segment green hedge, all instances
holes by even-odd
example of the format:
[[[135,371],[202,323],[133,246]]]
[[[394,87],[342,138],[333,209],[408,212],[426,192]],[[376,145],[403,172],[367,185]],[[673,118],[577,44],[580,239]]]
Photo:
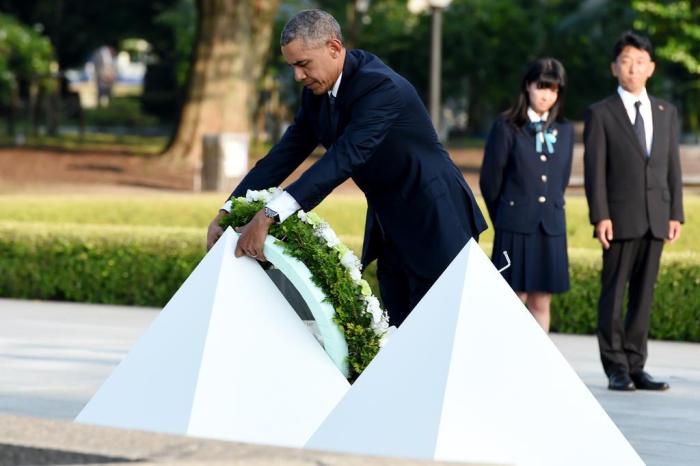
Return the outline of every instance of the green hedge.
[[[163,307],[204,255],[204,231],[199,228],[172,228],[65,224],[61,225],[20,222],[1,222],[0,227],[0,296],[20,298],[137,305]],[[695,253],[665,252],[657,284],[650,336],[659,339],[680,340],[700,342],[700,256]],[[567,293],[555,296],[552,307],[552,330],[567,333],[595,333],[596,307],[599,291],[600,251],[574,248],[570,253],[572,290]],[[377,294],[375,267],[371,266],[364,274]],[[360,246],[354,237],[341,238],[356,251]],[[484,244],[484,249],[490,252],[490,245]]]
[[[700,256],[695,253],[665,252],[662,258],[662,265],[657,282],[651,320],[650,337],[657,339],[675,340],[700,342]],[[570,252],[570,271],[572,287],[570,291],[554,297],[552,305],[552,330],[567,333],[595,333],[597,306],[600,287],[601,252],[594,250],[577,249]]]
[[[163,307],[204,255],[204,235],[200,229],[101,226],[93,225],[53,225],[18,222],[14,223],[0,223],[0,296],[35,299],[151,306]]]

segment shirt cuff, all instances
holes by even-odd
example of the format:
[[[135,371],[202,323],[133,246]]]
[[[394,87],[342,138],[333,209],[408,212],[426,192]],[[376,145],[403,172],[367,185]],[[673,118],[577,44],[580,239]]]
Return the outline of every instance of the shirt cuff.
[[[229,200],[225,202],[223,206],[220,207],[220,210],[223,210],[229,213],[230,213],[230,211],[232,206],[232,202],[233,201]]]
[[[278,213],[280,223],[282,222],[302,208],[299,204],[290,194],[285,191],[282,191],[265,205],[265,206]]]

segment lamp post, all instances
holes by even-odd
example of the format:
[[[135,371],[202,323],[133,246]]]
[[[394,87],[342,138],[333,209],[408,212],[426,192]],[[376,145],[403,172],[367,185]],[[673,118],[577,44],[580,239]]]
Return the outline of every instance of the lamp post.
[[[452,0],[411,0],[409,3],[409,10],[415,13],[425,10],[426,8],[430,8],[432,15],[430,67],[429,112],[436,130],[439,134],[440,130],[441,100],[442,36],[442,11],[450,4]]]

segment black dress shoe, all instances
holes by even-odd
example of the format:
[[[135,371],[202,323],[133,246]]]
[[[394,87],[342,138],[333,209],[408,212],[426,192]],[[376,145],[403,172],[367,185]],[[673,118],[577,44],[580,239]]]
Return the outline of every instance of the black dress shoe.
[[[644,371],[639,372],[630,374],[630,377],[633,382],[636,389],[646,390],[663,391],[669,389],[670,387],[668,383],[660,381],[655,381],[651,375]]]
[[[626,391],[635,391],[635,386],[633,382],[628,373],[624,372],[617,372],[609,375],[609,383],[608,388],[609,390]]]

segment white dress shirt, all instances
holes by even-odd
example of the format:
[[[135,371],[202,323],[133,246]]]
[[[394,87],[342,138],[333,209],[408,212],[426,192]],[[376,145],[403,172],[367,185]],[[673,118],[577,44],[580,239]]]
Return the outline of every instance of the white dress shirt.
[[[646,141],[646,147],[648,155],[651,151],[651,148],[653,136],[653,127],[651,103],[645,88],[643,89],[639,96],[635,96],[621,87],[619,85],[617,91],[621,98],[631,123],[634,125],[636,114],[635,102],[640,101],[641,103],[640,108],[640,113],[644,121],[644,126]]]
[[[265,206],[278,213],[280,222],[282,222],[302,208],[299,204],[290,194],[285,191],[280,191],[277,195],[270,200]],[[342,77],[342,70],[334,85],[328,93],[329,96],[337,97],[338,91]],[[230,213],[231,201],[227,201],[220,209]]]

